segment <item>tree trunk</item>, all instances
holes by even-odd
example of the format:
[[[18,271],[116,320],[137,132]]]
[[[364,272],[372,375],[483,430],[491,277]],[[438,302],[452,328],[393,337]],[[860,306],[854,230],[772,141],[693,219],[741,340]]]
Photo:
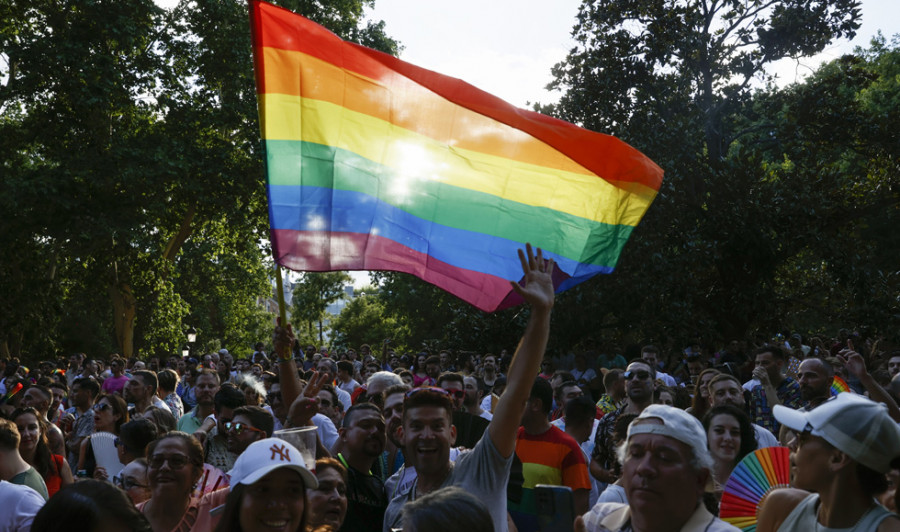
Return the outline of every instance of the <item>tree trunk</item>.
[[[178,230],[169,240],[164,251],[163,255],[166,260],[173,262],[178,252],[186,240],[192,232],[191,224],[196,211],[195,206],[191,205],[186,213]]]
[[[114,320],[117,344],[122,355],[127,358],[133,357],[134,352],[134,326],[136,314],[136,302],[130,285],[126,283],[120,283],[112,282],[108,288],[114,310]]]

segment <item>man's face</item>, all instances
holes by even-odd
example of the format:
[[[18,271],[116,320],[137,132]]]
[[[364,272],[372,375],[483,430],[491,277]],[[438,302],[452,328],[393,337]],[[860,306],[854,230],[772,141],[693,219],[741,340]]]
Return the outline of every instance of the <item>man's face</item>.
[[[83,409],[91,405],[91,397],[89,391],[79,385],[76,385],[71,388],[72,404],[78,408]]]
[[[483,394],[479,391],[476,379],[473,377],[464,377],[464,383],[465,395],[463,403],[465,406],[470,407],[480,403]]]
[[[249,445],[256,441],[266,438],[266,433],[253,426],[248,417],[241,415],[236,415],[232,420],[232,429],[227,432],[226,446],[229,451],[238,454],[242,453]],[[240,430],[236,427],[241,426]]]
[[[24,407],[31,407],[44,414],[46,413],[49,408],[51,402],[51,398],[46,396],[42,391],[36,388],[29,388],[22,397],[20,405]]]
[[[587,367],[587,363],[585,357],[582,355],[578,355],[575,359],[575,365],[577,370],[580,371],[585,371]]]
[[[644,361],[648,363],[652,367],[657,367],[658,362],[658,358],[657,353],[653,352],[642,352],[641,356]]]
[[[449,367],[449,354],[445,352],[443,352],[439,354],[440,365],[443,369]]]
[[[450,393],[451,399],[455,410],[461,410],[465,394],[464,384],[454,381],[450,381],[444,380],[441,385],[442,388]]]
[[[334,373],[332,372],[330,363],[327,361],[320,361],[317,367],[317,370],[320,375],[324,374],[328,375],[327,380],[329,382],[333,381],[335,377]]]
[[[622,481],[632,513],[636,515],[646,515],[655,520],[662,516],[673,523],[680,523],[674,528],[679,528],[693,513],[702,495],[709,472],[698,473],[691,464],[691,451],[688,446],[672,438],[657,434],[634,434],[627,443],[626,454],[623,470]]]
[[[821,399],[827,399],[830,395],[831,379],[827,378],[823,362],[817,359],[806,359],[800,365],[798,371],[798,378],[801,394],[801,398],[806,401]]]
[[[229,369],[233,367],[234,365],[234,361],[233,357],[230,353],[226,355],[224,355],[223,360]]]
[[[276,418],[281,420],[285,419],[287,412],[282,396],[280,387],[280,383],[272,383],[268,392],[267,399],[272,409],[273,413]]]
[[[371,458],[380,456],[384,450],[386,438],[384,419],[380,413],[370,409],[362,409],[351,413],[351,417],[349,425],[340,429],[341,442],[348,453]]]
[[[232,422],[234,417],[233,409],[225,406],[220,407],[222,408],[216,410],[217,433],[219,437],[227,438],[227,432],[226,423]]]
[[[744,404],[744,399],[741,387],[734,381],[729,379],[716,382],[710,386],[710,391],[709,399],[712,406],[718,406],[726,404],[743,408]]]
[[[320,390],[317,396],[319,404],[319,411],[333,422],[336,426],[340,426],[343,410],[338,403],[335,402],[334,397],[331,392],[324,390]]]
[[[496,371],[496,358],[493,356],[488,356],[483,358],[483,369],[488,372],[492,372]]]
[[[564,411],[569,401],[573,399],[583,395],[583,391],[579,386],[573,385],[565,385],[559,395],[561,402],[560,406],[561,406]]]
[[[692,359],[687,362],[687,366],[689,374],[693,383],[698,379],[700,373],[705,369],[702,361],[698,358],[699,359]]]
[[[770,352],[767,352],[756,355],[755,366],[763,368],[767,373],[772,384],[777,384],[779,380],[781,371],[782,361],[776,359],[774,355]]]
[[[900,356],[894,356],[889,359],[888,364],[888,372],[892,378],[897,375],[900,371]]]
[[[52,404],[51,402],[50,409],[53,410],[58,409],[61,404],[63,404],[66,398],[66,394],[65,390],[59,388],[50,388],[53,395]]]
[[[635,362],[628,366],[625,373],[630,375],[625,376],[626,381],[625,386],[627,395],[630,400],[641,403],[641,402],[652,401],[654,385],[650,368],[646,363],[639,363]]]
[[[184,376],[186,369],[186,363],[182,360],[177,360],[176,365],[177,371],[180,376]]]
[[[404,444],[405,456],[412,457],[412,461],[420,473],[435,474],[443,470],[448,464],[450,447],[455,443],[456,435],[456,430],[451,421],[449,413],[443,408],[436,406],[420,406],[406,410],[402,428],[402,440]]]
[[[398,448],[402,447],[402,442],[399,431],[402,425],[403,417],[403,402],[405,394],[397,392],[390,395],[385,398],[383,409],[383,414],[386,424],[386,434],[388,439]]]
[[[126,383],[123,391],[125,400],[130,403],[140,402],[148,398],[147,388],[140,379],[136,377],[131,379]]]
[[[77,355],[72,354],[74,355],[70,355],[69,360],[69,367],[72,368],[76,368],[80,366],[81,362],[80,357]]]
[[[432,378],[437,378],[440,374],[440,364],[433,362],[425,365],[425,371],[428,376]]]
[[[215,395],[219,390],[219,385],[214,375],[204,374],[198,377],[195,387],[195,394],[198,404],[208,406],[213,404]]]

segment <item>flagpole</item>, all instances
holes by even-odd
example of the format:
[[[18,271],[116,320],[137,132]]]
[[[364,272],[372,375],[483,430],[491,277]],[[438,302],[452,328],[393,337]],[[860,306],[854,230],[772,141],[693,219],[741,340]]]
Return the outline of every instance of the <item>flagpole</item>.
[[[281,321],[281,327],[286,327],[287,325],[285,303],[284,298],[282,276],[280,266],[276,261],[275,266],[275,273],[277,298],[279,309],[279,314]]]

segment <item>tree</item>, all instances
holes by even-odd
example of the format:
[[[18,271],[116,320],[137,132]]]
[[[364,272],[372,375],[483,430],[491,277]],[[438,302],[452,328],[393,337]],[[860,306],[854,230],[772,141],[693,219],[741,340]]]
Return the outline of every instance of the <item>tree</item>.
[[[302,330],[304,325],[307,332],[311,332],[314,323],[318,323],[318,335],[320,344],[324,343],[324,334],[323,323],[327,307],[345,296],[345,286],[353,281],[346,272],[335,271],[337,272],[310,272],[301,274],[299,279],[294,288],[291,306],[291,313],[295,326]]]
[[[383,302],[379,299],[377,290],[372,287],[368,287],[358,291],[358,295],[349,301],[338,316],[332,321],[333,343],[337,346],[359,346],[364,344],[379,345],[386,339],[391,339],[393,348],[402,350],[406,348],[410,330],[400,324],[396,318],[387,313]]]
[[[0,0],[0,208],[15,215],[0,222],[0,245],[5,250],[0,265],[5,274],[0,280],[0,326],[3,354],[42,353],[78,349],[101,355],[117,349],[126,356],[177,350],[184,341],[185,322],[199,327],[207,340],[241,344],[265,336],[266,320],[255,308],[255,299],[268,293],[269,268],[265,266],[267,215],[246,2],[235,0],[184,1],[167,11],[148,0],[129,2],[78,0],[67,2]],[[384,34],[382,23],[362,23],[364,0],[286,1],[281,4],[322,22],[341,35],[396,53],[398,44]]]
[[[782,227],[779,184],[759,153],[740,144],[765,124],[743,120],[752,110],[755,86],[772,80],[765,67],[780,59],[815,54],[836,38],[852,37],[859,24],[859,2],[852,0],[811,2],[791,0],[752,0],[747,2],[708,0],[638,0],[631,2],[587,0],[581,6],[573,34],[578,44],[554,70],[552,88],[566,91],[558,104],[543,109],[589,128],[615,134],[643,151],[666,170],[666,178],[655,202],[625,248],[616,273],[584,284],[561,297],[555,315],[564,314],[572,318],[571,333],[597,337],[617,330],[640,340],[674,344],[699,335],[709,338],[744,338],[755,326],[767,329],[781,322],[781,306],[774,289],[779,270],[795,253],[787,245],[793,236]]]

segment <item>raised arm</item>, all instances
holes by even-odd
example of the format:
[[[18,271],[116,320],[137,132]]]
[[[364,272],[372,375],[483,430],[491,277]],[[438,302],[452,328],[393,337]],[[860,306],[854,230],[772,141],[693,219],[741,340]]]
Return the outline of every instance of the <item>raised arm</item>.
[[[516,435],[534,379],[538,374],[549,336],[551,310],[554,303],[554,289],[551,277],[554,263],[552,259],[545,261],[539,248],[534,256],[531,245],[527,244],[525,253],[520,249],[518,253],[523,268],[525,285],[521,286],[515,282],[511,282],[512,287],[531,307],[530,319],[507,372],[507,386],[497,403],[488,431],[492,442],[503,457],[510,457],[515,450]]]
[[[282,399],[286,405],[291,405],[296,398],[301,395],[302,387],[296,364],[293,358],[292,347],[295,340],[290,323],[283,327],[279,316],[273,335],[273,342],[275,357],[277,358],[279,370],[279,379],[281,386]]]
[[[888,392],[874,380],[871,374],[867,371],[863,357],[857,352],[853,350],[853,346],[850,342],[849,348],[841,351],[837,356],[844,364],[846,369],[857,378],[868,393],[869,399],[885,404],[888,409],[888,413],[894,421],[900,423],[900,409],[897,404]]]

